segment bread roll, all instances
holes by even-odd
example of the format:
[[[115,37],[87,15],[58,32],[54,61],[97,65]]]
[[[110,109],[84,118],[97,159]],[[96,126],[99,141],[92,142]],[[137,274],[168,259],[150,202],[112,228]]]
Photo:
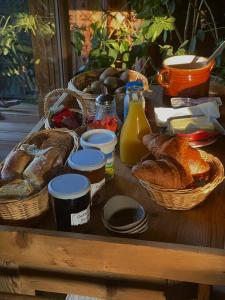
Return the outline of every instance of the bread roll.
[[[32,156],[28,154],[23,150],[17,149],[19,150],[12,151],[7,157],[4,163],[4,165],[1,171],[1,178],[4,180],[13,180],[11,179],[22,177],[22,174],[24,170],[28,164],[32,159]]]
[[[34,193],[35,189],[34,188],[29,182],[28,180],[16,179],[0,187],[0,199],[5,198],[20,198],[27,197]]]
[[[63,159],[60,150],[55,148],[52,148],[45,154],[34,158],[33,160],[24,171],[24,178],[29,180],[34,187],[39,190],[48,183],[50,179],[51,179],[58,174],[57,173],[61,172],[63,168]]]

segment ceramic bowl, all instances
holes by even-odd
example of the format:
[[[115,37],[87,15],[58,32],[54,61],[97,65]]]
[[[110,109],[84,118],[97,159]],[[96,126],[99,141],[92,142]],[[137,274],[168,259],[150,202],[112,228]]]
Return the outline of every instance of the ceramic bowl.
[[[143,220],[146,216],[144,208],[136,201],[133,199],[127,196],[122,195],[118,195],[110,198],[107,202],[104,207],[103,218],[105,223],[111,228],[117,230],[128,230],[132,228],[132,229],[141,222],[143,221]]]

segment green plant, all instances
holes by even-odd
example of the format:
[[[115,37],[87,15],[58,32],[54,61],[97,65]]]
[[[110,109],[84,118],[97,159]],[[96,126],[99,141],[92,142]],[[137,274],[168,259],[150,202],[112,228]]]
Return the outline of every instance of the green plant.
[[[42,19],[35,15],[31,15],[24,13],[18,13],[13,16],[0,16],[0,73],[2,78],[11,77],[18,81],[21,85],[26,87],[30,92],[35,90],[35,83],[33,71],[33,65],[40,63],[40,58],[35,60],[33,58],[33,52],[31,44],[31,35],[36,36],[38,35],[44,38],[48,38],[53,36],[55,32],[54,24],[48,21]]]
[[[103,18],[102,22],[98,22],[94,21],[91,26],[93,33],[91,44],[92,46],[90,51],[86,68],[90,69],[109,66],[117,66],[125,68],[134,66],[135,62],[139,59],[144,61],[143,65],[150,63],[154,66],[154,62],[149,53],[149,46],[153,44],[157,45],[161,51],[162,58],[173,55],[189,54],[196,53],[198,45],[210,34],[213,38],[214,47],[220,42],[216,22],[207,0],[190,0],[185,2],[178,0],[133,0],[126,3],[132,8],[132,22],[128,19],[124,13],[103,11]],[[84,38],[82,38],[82,43],[77,43],[80,53],[84,42]],[[109,31],[107,24],[109,17],[111,19]],[[182,12],[179,22],[177,20],[178,15]]]

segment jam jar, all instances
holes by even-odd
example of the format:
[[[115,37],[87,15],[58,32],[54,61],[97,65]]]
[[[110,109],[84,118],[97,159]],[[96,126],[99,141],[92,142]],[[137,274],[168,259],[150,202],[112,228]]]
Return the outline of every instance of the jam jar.
[[[97,193],[103,186],[105,183],[105,165],[106,161],[104,153],[99,150],[91,149],[82,149],[84,150],[79,150],[75,152],[70,155],[68,161],[70,172],[78,173],[85,176],[90,180],[91,184],[91,193],[92,205],[95,205],[99,203],[101,198],[99,193]]]
[[[93,129],[87,131],[83,133],[80,139],[80,143],[81,147],[85,149],[92,148],[100,150],[105,154],[106,161],[105,170],[106,177],[106,181],[110,181],[114,178],[115,170],[115,164],[114,157],[115,147],[117,143],[117,137],[115,133],[109,130],[103,129]]]
[[[76,174],[65,174],[56,177],[49,182],[48,187],[48,191],[52,198],[52,202],[54,210],[54,214],[57,227],[58,230],[63,231],[73,231],[77,229],[80,231],[86,230],[86,225],[90,219],[90,191],[91,187],[90,182],[88,178],[82,175]]]

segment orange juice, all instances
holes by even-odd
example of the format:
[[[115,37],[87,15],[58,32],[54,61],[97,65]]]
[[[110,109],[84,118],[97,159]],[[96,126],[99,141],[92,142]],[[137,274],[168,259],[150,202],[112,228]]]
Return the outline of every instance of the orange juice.
[[[143,108],[143,101],[137,100],[131,100],[129,104],[129,109],[127,117],[121,131],[120,140],[120,158],[122,162],[128,165],[133,165],[140,161],[141,157],[142,157],[148,153],[147,148],[143,145],[142,140],[143,136],[151,132],[151,129]]]

